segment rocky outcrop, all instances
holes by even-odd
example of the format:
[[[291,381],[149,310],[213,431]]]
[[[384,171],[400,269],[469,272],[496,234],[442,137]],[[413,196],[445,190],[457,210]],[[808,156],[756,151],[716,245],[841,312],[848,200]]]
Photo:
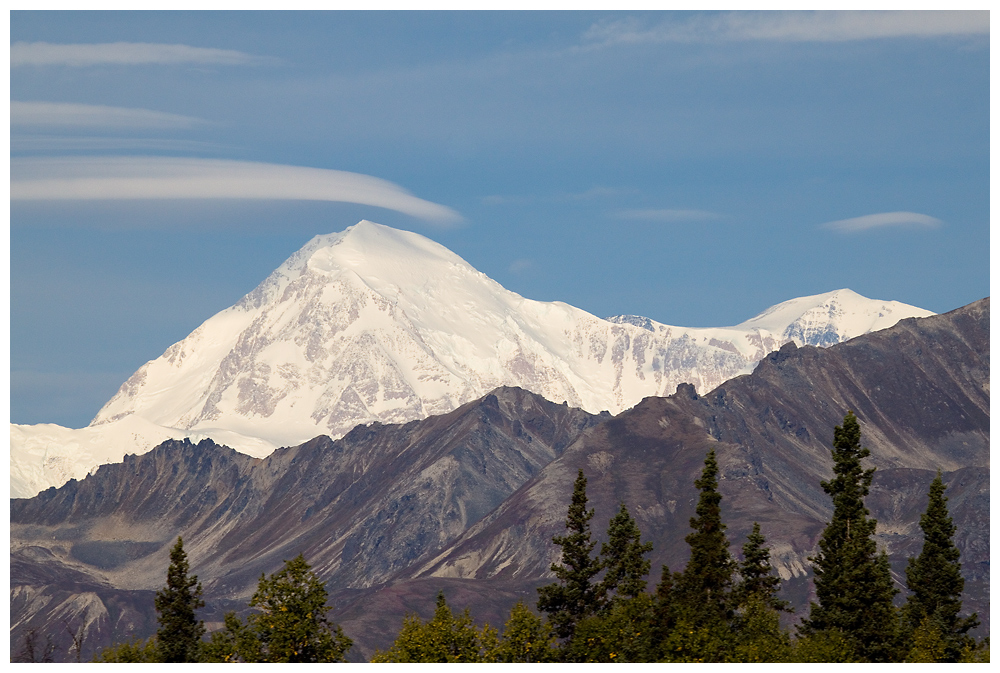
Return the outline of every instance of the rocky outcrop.
[[[102,595],[141,604],[129,591],[151,591],[161,586],[171,545],[181,534],[195,573],[203,580],[209,604],[216,608],[207,621],[221,621],[221,607],[244,607],[261,573],[272,572],[300,552],[332,586],[358,591],[387,582],[396,574],[436,554],[559,455],[583,431],[603,419],[518,389],[502,388],[449,414],[406,424],[360,426],[339,441],[324,436],[257,460],[210,442],[169,441],[143,456],[128,456],[123,464],[103,466],[96,474],[29,499],[11,500],[11,552],[18,561],[12,574],[12,609],[18,613],[12,648],[25,629],[58,619],[59,606],[77,591],[99,596],[85,620],[92,646],[148,633],[155,621],[150,600],[142,619],[98,620],[93,610],[111,612]],[[52,596],[46,602],[21,598],[39,592]]]
[[[879,522],[879,541],[887,548],[901,587],[906,557],[918,553],[923,539],[918,524],[934,474],[943,471],[967,580],[966,603],[989,625],[988,581],[989,421],[989,299],[944,315],[900,322],[897,326],[826,349],[788,345],[764,359],[751,375],[738,377],[699,397],[692,386],[681,385],[670,398],[650,398],[581,436],[565,453],[431,562],[413,569],[410,578],[523,579],[542,577],[558,553],[550,538],[560,533],[577,469],[588,475],[588,495],[596,511],[594,530],[604,528],[620,502],[625,502],[653,547],[653,567],[683,568],[689,551],[683,541],[698,495],[693,486],[709,449],[718,454],[723,512],[734,554],[757,520],[772,547],[775,567],[786,582],[786,596],[801,613],[809,604],[809,560],[833,508],[819,481],[832,478],[831,446],[833,429],[851,409],[861,420],[863,444],[872,450],[870,463],[878,468],[868,505]]]

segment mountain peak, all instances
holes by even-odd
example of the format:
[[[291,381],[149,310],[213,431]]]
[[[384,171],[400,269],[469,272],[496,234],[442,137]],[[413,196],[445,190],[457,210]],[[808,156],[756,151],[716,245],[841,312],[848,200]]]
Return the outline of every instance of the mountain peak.
[[[44,488],[126,454],[144,450],[168,437],[206,436],[252,455],[265,455],[277,447],[297,444],[324,433],[339,438],[360,423],[403,423],[451,411],[502,386],[515,386],[589,412],[622,412],[645,397],[669,395],[683,382],[702,394],[736,375],[749,372],[758,361],[790,339],[802,344],[828,345],[927,311],[892,302],[880,302],[842,291],[788,301],[739,326],[727,328],[676,328],[632,315],[606,321],[562,302],[536,302],[505,289],[443,246],[417,234],[363,220],[341,232],[314,237],[237,304],[208,319],[191,334],[136,371],[84,430],[21,427],[12,437],[12,462],[29,461],[23,481]],[[65,433],[83,433],[92,453],[76,455],[65,448],[74,444]],[[57,476],[50,465],[63,465]],[[80,460],[96,460],[81,468]]]
[[[891,327],[902,318],[931,316],[932,312],[895,301],[871,300],[846,287],[830,292],[797,298],[780,303],[767,309],[751,319],[739,324],[735,328],[765,330],[781,337],[781,341],[794,340],[798,346],[809,345],[829,346],[858,335]]]

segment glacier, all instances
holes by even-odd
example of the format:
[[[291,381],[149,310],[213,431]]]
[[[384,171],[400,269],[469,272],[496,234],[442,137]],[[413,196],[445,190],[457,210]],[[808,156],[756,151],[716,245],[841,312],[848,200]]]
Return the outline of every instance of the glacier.
[[[678,328],[638,316],[597,317],[562,302],[536,302],[507,290],[448,249],[420,235],[363,220],[342,232],[314,237],[236,305],[221,311],[132,375],[85,429],[71,429],[49,424],[11,426],[11,497],[31,497],[43,489],[81,478],[103,463],[120,462],[127,453],[144,453],[166,439],[207,438],[260,458],[279,447],[299,444],[323,433],[338,438],[360,423],[402,423],[448,412],[501,386],[515,386],[596,414],[604,409],[616,415],[646,397],[672,394],[680,383],[691,383],[700,394],[735,376],[750,372],[759,360],[785,343],[827,346],[931,312],[898,302],[867,299],[847,289],[785,301],[736,326],[713,328]]]

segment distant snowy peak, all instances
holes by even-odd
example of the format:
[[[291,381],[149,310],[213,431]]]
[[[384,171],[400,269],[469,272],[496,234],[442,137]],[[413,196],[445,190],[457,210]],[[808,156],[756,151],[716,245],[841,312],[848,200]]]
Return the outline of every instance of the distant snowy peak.
[[[927,312],[897,303],[872,301],[846,290],[788,301],[735,328],[680,328],[636,316],[618,316],[606,321],[564,303],[531,301],[505,289],[446,248],[422,236],[363,221],[341,232],[313,238],[235,306],[212,317],[186,338],[136,372],[91,423],[96,427],[136,413],[154,424],[196,432],[228,431],[278,444],[296,443],[320,434],[342,435],[358,422],[403,422],[449,411],[502,385],[518,386],[592,412],[620,412],[646,396],[671,394],[679,383],[690,382],[702,393],[735,375],[749,371],[758,360],[791,338],[800,344],[827,345]]]
[[[841,289],[831,292],[798,298],[783,302],[736,326],[735,329],[762,329],[781,336],[783,341],[793,340],[798,346],[804,345],[829,346],[859,335],[891,327],[903,318],[931,316],[932,312],[895,301],[884,301],[868,299],[849,289]]]
[[[159,437],[209,437],[251,455],[265,455],[276,447],[298,444],[321,434],[339,437],[361,422],[401,423],[447,412],[500,386],[515,386],[590,411],[619,413],[648,396],[671,395],[679,383],[691,383],[700,394],[737,375],[750,372],[758,361],[790,339],[800,344],[828,345],[929,312],[899,303],[870,300],[846,290],[787,301],[738,326],[717,328],[677,328],[638,316],[617,316],[604,320],[561,302],[537,302],[507,290],[446,248],[422,236],[363,221],[341,232],[313,238],[235,305],[211,317],[185,338],[135,372],[85,429],[77,431],[46,426],[12,427],[12,476],[17,475],[17,495],[27,495],[130,453],[146,451]]]

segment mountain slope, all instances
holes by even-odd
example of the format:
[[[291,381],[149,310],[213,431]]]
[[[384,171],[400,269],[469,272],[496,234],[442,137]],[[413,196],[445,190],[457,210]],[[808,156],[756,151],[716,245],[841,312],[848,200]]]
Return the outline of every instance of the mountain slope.
[[[206,621],[220,621],[224,609],[245,607],[261,573],[274,571],[286,559],[303,552],[323,578],[355,591],[381,584],[417,562],[425,561],[504,500],[554,458],[580,433],[603,419],[580,410],[552,403],[521,389],[499,389],[450,413],[407,424],[359,427],[338,441],[324,436],[258,460],[210,442],[169,441],[141,456],[128,456],[123,463],[103,466],[94,474],[31,498],[11,500],[11,515],[12,595],[34,597],[17,603],[16,624],[57,624],[62,605],[85,594],[94,605],[80,614],[96,644],[131,637],[127,625],[101,616],[114,611],[107,601],[132,605],[128,592],[156,589],[163,583],[164,562],[177,535],[182,535],[195,573],[201,577],[214,612]]]
[[[535,587],[550,580],[549,566],[558,553],[550,538],[561,531],[577,468],[586,471],[594,532],[601,532],[620,502],[625,502],[654,547],[653,562],[679,570],[687,560],[686,533],[698,497],[693,485],[708,449],[718,451],[723,514],[734,553],[755,521],[760,521],[792,604],[802,613],[810,598],[808,561],[831,509],[818,481],[831,477],[830,442],[848,407],[856,411],[877,472],[869,503],[897,576],[920,545],[919,518],[934,471],[943,470],[967,583],[965,601],[989,626],[989,300],[947,314],[914,320],[825,349],[789,346],[767,357],[752,374],[735,378],[702,397],[688,384],[668,398],[651,397],[613,418],[594,416],[519,389],[500,389],[451,413],[405,424],[358,427],[340,440],[319,438],[257,460],[211,443],[172,442],[30,499],[11,501],[12,644],[29,625],[60,630],[59,619],[71,605],[80,619],[92,624],[93,644],[133,634],[148,635],[153,620],[151,599],[142,613],[140,597],[162,585],[170,544],[182,534],[194,571],[206,585],[207,622],[218,623],[224,610],[243,608],[257,578],[302,551],[329,585],[339,620],[358,645],[357,657],[387,645],[407,611],[433,609],[435,592],[444,587],[451,603],[493,623],[517,598],[533,604]]]
[[[759,521],[774,555],[773,562],[787,583],[786,595],[800,611],[806,608],[810,595],[808,562],[832,508],[819,482],[831,476],[830,446],[834,428],[850,408],[861,420],[863,445],[872,449],[871,464],[878,468],[868,505],[879,522],[879,542],[888,549],[896,578],[905,587],[905,557],[919,552],[922,537],[918,524],[935,471],[944,472],[967,584],[966,608],[978,611],[988,633],[989,533],[989,299],[946,314],[912,321],[826,349],[788,346],[764,359],[753,374],[732,379],[703,397],[685,384],[671,398],[650,398],[582,436],[567,451],[431,562],[413,569],[407,577],[426,585],[433,577],[514,584],[546,576],[559,551],[549,540],[562,532],[565,511],[578,468],[587,473],[590,505],[596,508],[595,530],[605,526],[621,501],[628,504],[646,538],[654,543],[653,565],[679,569],[686,563],[688,550],[683,543],[698,495],[692,485],[709,450],[718,452],[723,512],[733,553],[737,553],[754,521]],[[404,581],[393,590],[406,591]]]
[[[339,233],[314,238],[236,305],[217,314],[130,377],[85,430],[76,431],[54,426],[11,426],[12,495],[25,497],[72,477],[81,478],[99,464],[120,461],[126,453],[143,453],[165,439],[210,438],[257,457],[322,434],[339,437],[362,422],[400,423],[448,412],[501,386],[516,386],[593,413],[622,411],[647,396],[668,394],[684,381],[703,392],[736,375],[750,371],[757,361],[786,342],[827,345],[930,312],[900,303],[869,300],[846,289],[785,302],[738,326],[719,328],[680,328],[641,319],[637,325],[622,317],[606,321],[561,302],[535,302],[508,291],[444,247],[419,235],[364,221]]]

